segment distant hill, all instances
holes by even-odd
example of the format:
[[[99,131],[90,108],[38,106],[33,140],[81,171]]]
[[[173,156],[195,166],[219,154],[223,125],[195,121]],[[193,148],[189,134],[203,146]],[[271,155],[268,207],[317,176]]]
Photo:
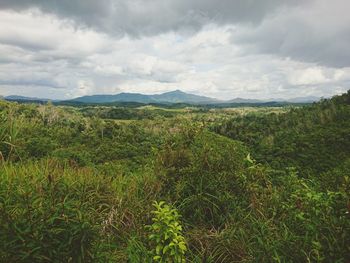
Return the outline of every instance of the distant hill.
[[[145,95],[138,93],[119,93],[121,94],[111,95],[97,95],[85,96],[79,97],[71,100],[69,100],[73,102],[92,103],[103,103],[124,102],[133,102],[146,103],[150,103],[155,102],[149,95]]]
[[[176,91],[167,92],[162,94],[156,95],[151,96],[158,101],[156,102],[161,102],[180,103],[201,103],[199,104],[206,103],[216,103],[221,102],[218,100],[213,98],[202,96],[186,93],[179,90],[174,90]]]
[[[298,97],[286,100],[288,101],[286,102],[297,103],[309,103],[316,102],[320,100],[320,97],[311,96],[307,96],[305,97]]]
[[[50,100],[48,99],[33,97],[20,96],[14,95],[9,95],[11,96],[7,96],[3,97],[7,100],[20,101],[20,100],[27,101],[46,101]]]
[[[5,96],[4,99],[9,101],[26,102],[36,102],[41,103],[50,101],[48,100],[50,99],[42,98],[33,97],[19,96],[15,95],[11,95],[9,96]]]
[[[310,103],[319,101],[320,99],[319,97],[311,96],[308,96],[304,97],[298,97],[289,99],[277,98],[266,99],[264,100],[253,99],[237,98],[227,101],[229,103],[246,103],[250,104],[263,103],[276,102],[295,103]]]
[[[113,104],[117,103],[120,104],[129,103],[152,104],[185,104],[196,105],[219,106],[231,106],[246,105],[255,106],[260,105],[265,106],[274,105],[297,104],[312,103],[320,100],[320,98],[312,96],[304,97],[298,97],[290,99],[271,99],[265,100],[241,98],[236,98],[229,100],[219,100],[214,98],[192,94],[184,92],[180,90],[174,90],[176,91],[167,92],[160,94],[147,95],[139,93],[122,93],[111,95],[96,95],[84,96],[68,100],[61,101],[59,100],[53,100],[53,102],[70,105],[73,104]],[[5,100],[21,102],[35,102],[42,103],[50,100],[45,98],[29,97],[12,95],[3,97]]]
[[[261,162],[265,161],[270,163],[274,168],[293,167],[298,168],[299,172],[304,175],[311,173],[319,174],[333,168],[340,163],[344,162],[350,157],[350,89],[347,93],[317,102],[304,107],[299,107],[287,112],[278,114],[249,114],[245,116],[235,117],[220,124],[213,128],[213,130],[232,139],[244,142],[249,146],[255,159]],[[298,98],[294,101],[305,101],[305,98]],[[314,98],[310,97],[309,101]]]
[[[146,95],[138,93],[122,93],[114,95],[95,95],[79,97],[72,100],[71,101],[87,103],[102,103],[125,102],[135,102],[147,104],[152,103],[182,103],[199,104],[216,103],[221,101],[208,97],[191,94],[183,92],[179,90],[174,91],[168,92],[160,94],[152,95]]]
[[[225,102],[230,103],[262,103],[266,102],[266,101],[254,99],[237,98],[233,99]],[[273,101],[275,100],[270,100]]]
[[[177,103],[198,104],[264,104],[273,102],[288,103],[310,103],[321,100],[320,98],[311,96],[305,97],[300,97],[289,99],[277,99],[261,100],[255,99],[237,98],[229,100],[220,100],[213,98],[186,93],[180,90],[173,91],[160,94],[148,95],[143,94],[139,93],[121,93],[113,95],[95,95],[79,97],[69,101],[71,102],[90,103],[104,103],[127,102],[134,102],[148,104],[152,103],[171,104]]]

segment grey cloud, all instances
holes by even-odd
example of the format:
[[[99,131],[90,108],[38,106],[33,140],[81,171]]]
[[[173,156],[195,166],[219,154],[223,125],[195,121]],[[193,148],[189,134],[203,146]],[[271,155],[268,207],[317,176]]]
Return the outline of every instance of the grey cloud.
[[[51,13],[73,21],[77,27],[90,27],[115,36],[122,36],[126,34],[136,37],[140,37],[144,35],[155,35],[171,31],[179,31],[190,34],[201,29],[205,24],[233,24],[237,25],[238,34],[234,34],[234,42],[245,45],[245,52],[267,53],[309,62],[336,67],[350,66],[350,53],[348,49],[350,42],[350,20],[347,12],[350,8],[350,2],[346,0],[264,0],[220,0],[114,0],[45,0],[1,0],[0,8],[20,10],[36,7],[46,13]],[[27,44],[29,48],[31,43]]]
[[[1,44],[17,46],[30,51],[43,50],[47,50],[52,49],[52,46],[47,43],[39,42],[31,40],[24,40],[17,37],[18,38],[13,38],[9,37],[5,38],[6,37],[0,37],[0,42]]]
[[[341,68],[350,66],[350,54],[349,50],[350,42],[350,18],[347,11],[350,10],[350,2],[346,0],[336,0],[332,1],[320,0],[316,0],[305,8],[290,8],[275,14],[266,19],[259,25],[254,27],[250,26],[242,26],[237,30],[232,32],[232,42],[236,44],[243,45],[246,54],[259,53],[274,54],[280,56],[322,65]]]
[[[350,79],[350,17],[345,15],[350,6],[346,0],[285,0],[190,0],[80,0],[26,0],[0,0],[1,23],[0,34],[0,92],[4,94],[39,94],[43,97],[69,98],[80,95],[126,91],[150,93],[166,91],[179,88],[185,91],[222,98],[247,97],[255,98],[294,97],[296,93],[303,95],[324,95],[338,93],[347,89]],[[25,11],[35,7],[42,11]]]
[[[153,0],[101,0],[97,1],[93,0],[2,0],[0,3],[0,8],[5,9],[10,9],[18,11],[33,8],[38,8],[44,12],[55,14],[61,17],[71,19],[78,25],[82,25],[105,31],[105,32],[122,35],[126,33],[133,36],[152,35],[175,30],[197,30],[207,23],[255,23],[259,22],[268,14],[281,7],[288,5],[295,5],[306,1],[298,0],[255,0],[251,1],[245,0],[223,0],[219,1],[215,0]]]
[[[66,88],[59,85],[53,81],[49,79],[35,79],[37,80],[29,79],[15,79],[13,80],[0,80],[0,85],[9,86],[32,86],[47,87],[55,89],[64,89]]]
[[[127,34],[134,37],[150,36],[172,31],[179,31],[190,35],[210,23],[219,25],[228,24],[236,24],[236,30],[233,34],[233,43],[244,46],[245,54],[254,53],[266,53],[334,67],[341,67],[350,66],[350,53],[347,48],[350,44],[350,20],[347,12],[350,8],[350,2],[345,0],[247,0],[124,0],[1,0],[0,9],[9,9],[18,11],[37,8],[46,13],[54,14],[62,18],[70,20],[78,27],[89,27],[117,37]],[[49,49],[51,44],[18,39],[16,43],[24,48],[33,49]],[[12,39],[1,39],[2,43],[14,44]]]

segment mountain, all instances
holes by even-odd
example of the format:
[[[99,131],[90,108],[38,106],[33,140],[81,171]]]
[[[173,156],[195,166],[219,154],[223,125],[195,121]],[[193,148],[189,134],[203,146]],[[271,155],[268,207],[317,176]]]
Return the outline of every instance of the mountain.
[[[180,90],[174,90],[176,91],[167,92],[160,94],[147,95],[139,93],[121,93],[113,95],[95,95],[79,97],[71,100],[61,101],[63,103],[89,103],[93,104],[116,103],[137,103],[148,104],[152,103],[167,104],[171,104],[180,103],[189,104],[228,105],[254,104],[279,103],[312,103],[320,100],[320,98],[312,96],[302,97],[298,97],[290,99],[271,99],[265,100],[238,98],[224,101],[204,96],[202,96],[186,93]],[[21,102],[38,102],[40,103],[49,101],[49,99],[41,98],[12,95],[4,97],[5,100]],[[54,102],[59,102],[59,100],[54,100]]]
[[[298,97],[290,99],[277,98],[265,99],[263,100],[253,99],[237,98],[227,101],[229,103],[241,103],[239,104],[245,103],[252,104],[261,103],[276,102],[295,103],[310,103],[319,101],[320,99],[319,97],[311,96],[308,96],[304,97]]]
[[[186,93],[179,90],[174,90],[176,91],[167,92],[162,94],[156,95],[151,96],[158,101],[157,102],[181,103],[196,103],[200,104],[207,103],[214,103],[221,102],[218,100],[213,98],[202,96]]]
[[[263,103],[266,101],[254,99],[237,98],[236,98],[228,101],[225,102],[230,103]],[[275,101],[273,100],[272,100],[270,101]]]
[[[76,102],[91,103],[102,103],[125,102],[135,102],[148,104],[146,103],[187,103],[196,104],[217,103],[221,101],[208,97],[191,94],[183,92],[179,90],[174,91],[168,92],[160,94],[150,95],[146,95],[138,93],[122,93],[114,95],[95,95],[79,97],[70,101]]]
[[[151,97],[151,96],[138,93],[119,93],[121,94],[111,95],[98,95],[84,96],[76,98],[70,101],[76,102],[91,103],[102,103],[123,102],[130,102],[149,103],[156,102]]]
[[[321,98],[313,96],[307,96],[305,97],[298,97],[287,100],[287,102],[296,103],[310,103],[319,101]]]
[[[10,101],[40,101],[45,102],[49,101],[49,99],[33,97],[19,96],[15,95],[11,95],[9,96],[5,96],[4,99]]]

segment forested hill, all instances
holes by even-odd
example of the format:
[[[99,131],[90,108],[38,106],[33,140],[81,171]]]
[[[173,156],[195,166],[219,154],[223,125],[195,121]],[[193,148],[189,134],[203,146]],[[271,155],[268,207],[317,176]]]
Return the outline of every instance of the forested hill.
[[[242,141],[249,145],[253,155],[258,161],[270,163],[273,167],[278,168],[292,166],[297,168],[301,174],[306,175],[310,173],[317,173],[326,171],[345,161],[350,155],[350,90],[347,93],[340,96],[336,96],[331,99],[323,100],[317,103],[299,108],[294,108],[284,113],[273,113],[267,114],[253,113],[237,118],[233,118],[212,128],[217,132],[236,140]]]

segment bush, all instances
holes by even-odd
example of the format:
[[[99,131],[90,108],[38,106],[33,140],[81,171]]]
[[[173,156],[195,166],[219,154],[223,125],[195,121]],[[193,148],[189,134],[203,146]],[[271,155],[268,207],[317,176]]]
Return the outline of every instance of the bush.
[[[154,202],[155,211],[151,211],[154,215],[153,219],[152,217],[153,224],[147,227],[150,232],[149,239],[152,243],[153,248],[151,252],[153,261],[156,262],[169,262],[180,263],[185,262],[185,253],[187,249],[184,237],[182,235],[182,227],[179,222],[180,217],[176,209],[174,209],[167,205],[163,202]]]
[[[163,184],[163,191],[169,198],[173,202],[179,201],[178,206],[183,216],[188,223],[199,225],[207,225],[219,227],[225,220],[230,212],[235,199],[240,197],[243,192],[242,184],[244,179],[242,175],[245,165],[246,150],[241,143],[233,141],[222,136],[205,131],[201,131],[196,133],[191,137],[181,135],[171,138],[159,155],[156,172]]]

